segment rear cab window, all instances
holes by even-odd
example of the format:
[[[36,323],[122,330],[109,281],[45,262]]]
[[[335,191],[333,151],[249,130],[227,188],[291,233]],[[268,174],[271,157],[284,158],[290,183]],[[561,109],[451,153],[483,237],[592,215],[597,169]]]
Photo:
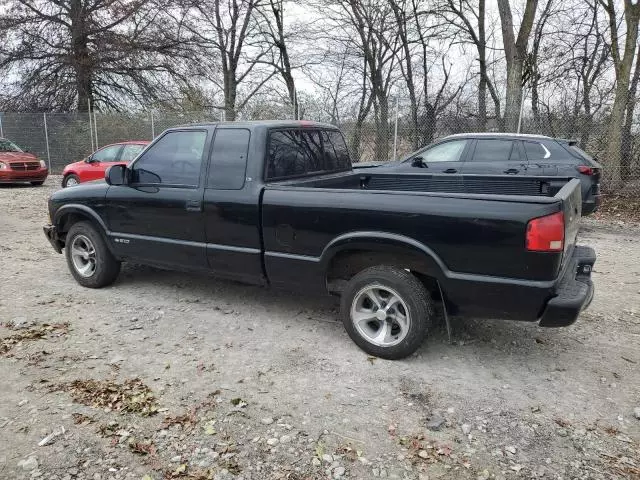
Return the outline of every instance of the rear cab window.
[[[350,170],[351,164],[347,146],[341,133],[337,130],[301,128],[287,128],[269,131],[264,180],[275,180],[338,172]]]

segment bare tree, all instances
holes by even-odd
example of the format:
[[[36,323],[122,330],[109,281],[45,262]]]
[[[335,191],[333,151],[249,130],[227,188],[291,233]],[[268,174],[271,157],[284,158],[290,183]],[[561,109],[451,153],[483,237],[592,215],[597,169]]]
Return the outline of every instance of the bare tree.
[[[504,116],[505,130],[510,131],[516,131],[521,109],[524,67],[527,56],[527,48],[535,16],[538,0],[527,0],[521,24],[516,38],[514,34],[514,23],[509,0],[497,0],[500,18],[507,69],[507,78]]]
[[[376,126],[376,135],[374,156],[376,160],[387,160],[389,152],[389,93],[394,77],[394,70],[398,45],[393,16],[391,9],[387,3],[379,2],[361,2],[357,0],[339,0],[343,12],[347,15],[349,23],[355,31],[358,41],[358,46],[367,65],[368,80],[372,92]]]
[[[225,121],[234,121],[238,113],[251,99],[275,74],[275,70],[270,69],[266,72],[258,72],[258,66],[262,65],[261,60],[269,53],[271,46],[262,40],[255,10],[266,0],[188,0],[186,5],[190,18],[189,29],[195,38],[195,44],[200,49],[198,73],[207,79],[219,84],[219,78],[222,77],[221,87],[223,95],[223,108]],[[238,101],[239,85],[251,83],[251,87],[242,94],[242,100]],[[211,60],[217,57],[219,64]]]
[[[477,128],[481,131],[486,130],[487,120],[487,108],[486,104],[488,91],[494,106],[494,115],[500,130],[504,130],[501,114],[501,102],[496,88],[488,73],[487,42],[486,13],[486,0],[478,0],[477,5],[471,0],[444,0],[437,11],[449,24],[462,33],[465,40],[474,45],[478,55],[479,76],[478,93],[478,123]]]
[[[634,59],[638,37],[638,26],[640,18],[640,3],[629,0],[624,0],[624,9],[623,14],[626,28],[626,32],[620,33],[615,0],[599,0],[608,16],[610,33],[611,49],[616,79],[615,96],[609,123],[607,152],[607,168],[604,172],[608,175],[609,186],[614,188],[620,185],[622,180],[621,171],[621,155],[623,124],[626,110],[629,104],[630,92],[630,77]],[[621,40],[624,44],[624,51],[621,52]]]
[[[458,96],[464,86],[464,82],[461,83],[451,91],[449,88],[452,64],[447,64],[446,55],[442,55],[440,59],[442,71],[442,77],[436,85],[435,92],[431,94],[430,89],[431,81],[430,68],[425,60],[423,63],[423,82],[424,104],[420,118],[420,122],[422,126],[420,138],[420,145],[426,145],[433,142],[436,133],[437,125],[437,121],[440,115],[445,112],[447,108]]]
[[[0,69],[3,73],[0,88],[5,91],[5,109],[87,110],[90,103],[97,108],[118,110],[165,99],[176,91],[172,86],[189,83],[185,73],[188,39],[184,37],[181,27],[182,18],[172,17],[164,0],[134,0],[124,3],[118,0],[8,0],[0,6],[4,11],[0,17]]]
[[[636,55],[636,60],[629,90],[628,100],[622,134],[621,145],[621,177],[622,181],[627,181],[632,178],[631,163],[633,157],[632,152],[632,129],[634,112],[637,101],[637,95],[638,85],[640,81],[640,49]]]
[[[531,104],[535,127],[538,132],[542,130],[539,102],[539,89],[542,76],[539,70],[540,56],[540,52],[545,32],[545,28],[548,23],[551,16],[553,14],[552,7],[554,0],[546,0],[544,7],[534,29],[531,52],[528,56],[528,66],[531,89]]]
[[[573,116],[576,122],[580,119],[580,108],[584,112],[580,127],[580,143],[583,149],[587,149],[594,122],[594,118],[604,107],[610,97],[611,87],[604,91],[599,88],[600,83],[607,72],[607,67],[610,66],[611,52],[606,36],[607,32],[601,31],[598,4],[595,0],[592,4],[587,4],[587,8],[583,15],[587,18],[586,31],[582,30],[583,21],[578,21],[573,24],[573,31],[563,31],[557,41],[562,42],[564,38],[574,39],[569,45],[568,50],[573,56],[568,64],[568,69],[572,70],[577,80],[576,98]],[[562,68],[560,72],[571,75],[571,71]],[[579,26],[579,31],[575,33],[575,26]],[[574,126],[570,126],[571,131],[575,131]]]
[[[284,11],[285,5],[283,0],[268,0],[263,7],[258,10],[263,19],[264,33],[269,42],[273,44],[274,48],[271,52],[271,58],[265,62],[272,66],[282,78],[286,86],[290,102],[293,108],[293,112],[294,118],[300,118],[298,102],[292,64],[289,47],[289,37],[285,31],[284,22]]]
[[[400,40],[401,50],[403,56],[399,62],[408,92],[410,105],[411,139],[414,149],[419,148],[420,144],[418,133],[418,101],[414,79],[413,66],[413,58],[410,41],[410,22],[418,21],[418,6],[415,0],[412,0],[412,11],[407,16],[407,9],[408,5],[406,0],[388,0],[394,14],[398,36]]]

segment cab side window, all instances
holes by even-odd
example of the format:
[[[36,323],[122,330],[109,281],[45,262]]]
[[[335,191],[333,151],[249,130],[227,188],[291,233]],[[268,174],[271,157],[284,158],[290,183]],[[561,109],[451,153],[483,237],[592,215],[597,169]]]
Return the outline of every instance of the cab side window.
[[[132,173],[132,184],[148,185],[155,185],[159,184],[175,186],[198,187],[205,143],[207,136],[206,130],[187,130],[185,131],[173,131],[166,134],[144,152],[142,156],[133,164]]]
[[[236,190],[242,188],[245,181],[250,135],[250,131],[246,129],[234,128],[217,128],[215,132],[207,183],[207,188]]]

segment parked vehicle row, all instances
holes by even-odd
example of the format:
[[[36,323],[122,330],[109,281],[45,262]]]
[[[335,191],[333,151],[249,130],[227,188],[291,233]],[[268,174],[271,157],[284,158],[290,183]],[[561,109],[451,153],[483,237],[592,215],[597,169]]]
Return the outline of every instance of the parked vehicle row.
[[[28,183],[38,186],[44,183],[49,173],[48,166],[44,160],[39,160],[36,155],[24,151],[17,145],[8,139],[0,138],[0,183]]]
[[[190,271],[198,271],[253,284],[341,295],[341,320],[354,342],[370,354],[394,360],[412,354],[424,341],[434,316],[434,301],[442,301],[445,315],[536,321],[541,326],[571,325],[592,299],[594,289],[590,276],[596,253],[589,247],[575,245],[582,209],[581,181],[568,177],[464,175],[383,168],[353,171],[343,135],[333,126],[310,122],[276,121],[190,125],[167,130],[129,164],[108,167],[104,183],[92,183],[58,191],[49,200],[50,223],[43,230],[56,252],[65,252],[68,267],[79,284],[95,289],[115,282],[122,262],[134,262]],[[470,147],[466,142],[458,158]]]
[[[105,146],[99,149],[84,159],[80,161],[67,165],[62,172],[63,177],[62,186],[67,187],[74,186],[80,183],[95,180],[104,179],[104,175],[107,168],[116,164],[126,164],[132,161],[151,142],[140,140],[138,141],[132,141],[122,142]]]
[[[576,142],[539,135],[492,133],[466,133],[449,136],[408,155],[401,160],[382,164],[364,164],[361,168],[371,167],[400,172],[414,172],[474,175],[509,175],[516,176],[573,177],[580,180],[583,203],[582,213],[587,216],[596,210],[600,202],[600,182],[602,167],[595,159],[578,147]]]

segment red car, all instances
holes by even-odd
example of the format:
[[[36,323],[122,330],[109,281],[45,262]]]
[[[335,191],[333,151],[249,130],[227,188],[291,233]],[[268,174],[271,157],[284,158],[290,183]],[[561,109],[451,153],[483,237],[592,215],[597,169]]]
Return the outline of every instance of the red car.
[[[68,165],[64,168],[63,173],[62,187],[74,186],[80,183],[95,180],[104,179],[105,172],[107,168],[115,164],[126,164],[133,160],[151,142],[143,140],[138,141],[128,141],[105,146],[96,151],[83,160]]]
[[[15,144],[7,139],[0,138],[0,183],[13,183],[28,182],[34,185],[42,185],[48,175],[48,168],[45,160],[40,160],[33,154],[25,152]]]

